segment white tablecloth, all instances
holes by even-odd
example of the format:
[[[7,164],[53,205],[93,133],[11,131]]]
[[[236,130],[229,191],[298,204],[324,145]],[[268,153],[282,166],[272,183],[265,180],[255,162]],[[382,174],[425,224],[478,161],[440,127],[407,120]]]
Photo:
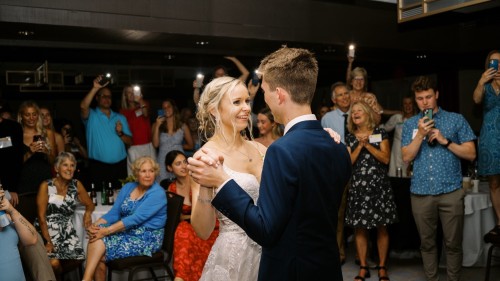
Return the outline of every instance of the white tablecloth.
[[[86,230],[83,224],[83,217],[85,210],[83,206],[80,206],[76,208],[73,222],[78,236],[84,250],[86,254],[87,252],[88,238],[86,232]],[[96,206],[94,211],[92,214],[92,221],[94,222],[109,211],[112,206],[104,205],[100,205],[100,194],[98,194],[98,206]],[[112,275],[112,280],[127,280],[128,276],[128,272],[122,272],[114,271]],[[136,278],[145,278],[150,276],[149,270],[144,270],[135,274]],[[156,276],[162,276],[166,274],[165,270],[155,270]]]
[[[492,245],[484,243],[483,236],[494,227],[495,219],[489,192],[488,183],[486,182],[480,182],[479,193],[468,193],[464,199],[464,222],[463,245],[463,266],[485,266],[486,262],[488,249]]]

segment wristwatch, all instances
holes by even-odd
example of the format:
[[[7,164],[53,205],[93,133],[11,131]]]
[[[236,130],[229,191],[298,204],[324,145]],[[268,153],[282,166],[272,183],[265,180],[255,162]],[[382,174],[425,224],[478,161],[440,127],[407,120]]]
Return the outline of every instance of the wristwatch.
[[[442,145],[446,148],[448,148],[448,146],[453,142],[451,140],[447,139],[447,143],[444,145]]]

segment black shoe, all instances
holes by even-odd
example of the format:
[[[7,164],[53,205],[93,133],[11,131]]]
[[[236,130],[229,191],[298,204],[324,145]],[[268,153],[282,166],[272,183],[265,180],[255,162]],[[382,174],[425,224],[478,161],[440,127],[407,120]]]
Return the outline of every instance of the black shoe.
[[[343,266],[344,265],[346,261],[345,258],[340,260],[340,265]]]

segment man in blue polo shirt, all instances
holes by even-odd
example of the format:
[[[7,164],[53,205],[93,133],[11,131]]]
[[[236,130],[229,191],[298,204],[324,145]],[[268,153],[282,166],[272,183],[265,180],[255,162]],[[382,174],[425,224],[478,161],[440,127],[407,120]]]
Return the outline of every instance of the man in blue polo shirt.
[[[131,133],[125,116],[111,110],[112,96],[111,91],[106,87],[109,81],[101,85],[102,76],[98,76],[93,82],[93,87],[82,101],[80,105],[81,117],[85,125],[89,159],[89,172],[91,181],[98,187],[104,182],[106,184],[111,182],[115,188],[119,184],[118,179],[122,179],[127,177],[127,164],[126,159],[127,155],[126,146],[132,145]],[[97,102],[97,108],[89,108],[94,96]]]
[[[432,119],[422,114],[418,114],[405,122],[403,127],[402,144],[403,161],[413,161],[413,175],[411,183],[411,196],[412,210],[421,240],[421,252],[424,270],[427,280],[439,280],[438,271],[438,260],[436,240],[436,231],[439,218],[443,226],[443,232],[446,249],[447,275],[449,281],[460,280],[463,253],[462,246],[464,211],[464,207],[460,158],[472,161],[476,156],[474,141],[476,137],[468,123],[462,115],[445,111],[436,105],[439,95],[434,82],[428,77],[419,77],[412,85],[417,105],[422,112],[427,109],[432,110]]]

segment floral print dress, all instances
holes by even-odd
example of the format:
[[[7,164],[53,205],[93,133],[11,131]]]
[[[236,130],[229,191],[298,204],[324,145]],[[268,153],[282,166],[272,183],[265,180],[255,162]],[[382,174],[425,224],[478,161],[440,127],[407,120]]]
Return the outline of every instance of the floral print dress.
[[[345,217],[345,224],[352,227],[370,229],[378,226],[391,224],[397,222],[397,212],[393,194],[389,179],[387,175],[387,166],[376,159],[373,155],[363,148],[353,166],[353,170],[351,182],[351,186],[348,192],[347,205]],[[348,134],[346,138],[346,144],[353,151],[360,143],[353,134]],[[385,130],[377,128],[373,131],[372,135],[380,134],[382,140],[387,139],[388,136]],[[381,142],[375,142],[370,144],[379,149]]]
[[[140,225],[111,235],[103,237],[102,240],[104,242],[106,250],[105,260],[109,261],[121,258],[136,256],[151,256],[161,248],[163,242],[164,228],[158,229],[153,229]],[[133,214],[138,206],[140,201],[144,199],[144,197],[136,200],[132,200],[128,196],[123,202],[121,206],[121,217],[124,218]],[[103,226],[110,226],[108,225],[100,225]]]
[[[48,204],[46,212],[46,218],[49,234],[54,247],[54,251],[48,254],[49,259],[74,259],[81,260],[85,259],[85,256],[72,221],[76,207],[77,187],[77,180],[73,179],[68,186],[68,188],[66,196],[57,195],[57,189],[54,183],[53,179],[48,179]],[[41,235],[41,231],[38,219],[36,219],[35,226]]]

